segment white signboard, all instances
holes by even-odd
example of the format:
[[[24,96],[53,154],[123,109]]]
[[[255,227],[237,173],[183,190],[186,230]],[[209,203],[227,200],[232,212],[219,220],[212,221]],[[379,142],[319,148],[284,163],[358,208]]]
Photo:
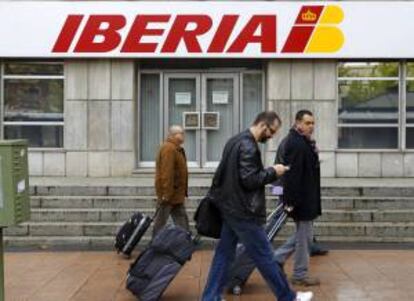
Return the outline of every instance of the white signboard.
[[[414,1],[358,2],[315,2],[235,1],[223,2],[193,1],[183,2],[141,1],[115,2],[85,1],[30,1],[1,1],[0,6],[0,57],[34,58],[97,57],[165,58],[414,58]]]
[[[191,92],[176,92],[175,95],[175,104],[178,105],[191,105]]]
[[[212,96],[212,103],[215,104],[227,104],[228,102],[229,95],[228,91],[213,91]]]

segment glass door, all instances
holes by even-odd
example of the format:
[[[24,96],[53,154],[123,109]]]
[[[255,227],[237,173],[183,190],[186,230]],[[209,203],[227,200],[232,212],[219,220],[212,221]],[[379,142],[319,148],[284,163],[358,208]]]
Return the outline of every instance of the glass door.
[[[164,79],[164,95],[165,99],[164,104],[164,132],[166,136],[171,125],[182,125],[185,130],[185,141],[184,148],[186,152],[188,164],[189,167],[201,167],[201,136],[200,132],[201,120],[200,112],[201,108],[200,91],[200,78],[199,74],[187,73],[166,73]]]
[[[159,145],[166,137],[170,126],[174,124],[182,125],[186,134],[184,147],[187,155],[188,167],[198,169],[213,170],[218,166],[224,146],[229,138],[250,125],[257,113],[262,110],[263,102],[263,76],[260,71],[250,72],[168,72],[146,71],[140,75],[139,130],[139,167],[153,167],[157,149]]]
[[[240,124],[239,97],[239,77],[237,73],[207,73],[202,75],[202,87],[201,126],[202,150],[202,166],[208,168],[213,168],[217,167],[221,157],[224,146],[228,139],[239,131]]]

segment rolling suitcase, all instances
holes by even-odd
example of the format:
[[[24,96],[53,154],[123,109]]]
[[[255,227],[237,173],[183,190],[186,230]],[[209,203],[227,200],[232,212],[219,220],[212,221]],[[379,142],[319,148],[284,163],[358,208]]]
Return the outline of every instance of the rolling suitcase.
[[[133,214],[130,219],[123,224],[118,231],[115,238],[115,248],[117,252],[129,257],[135,247],[141,239],[151,224],[153,220],[158,212],[158,208],[155,213],[153,218],[139,212]]]
[[[255,269],[255,265],[252,259],[248,255],[243,244],[238,244],[236,251],[236,256],[234,261],[230,269],[229,274],[229,279],[226,285],[227,289],[232,293],[236,295],[240,295],[243,286],[250,276]],[[285,212],[283,203],[280,201],[275,210],[268,216],[267,221],[265,228],[269,241],[272,241],[285,223],[287,218],[287,213]]]
[[[179,226],[173,225],[168,225],[161,230],[151,242],[148,248],[142,252],[132,265],[129,270],[126,283],[127,289],[133,293],[140,301],[156,301],[160,299],[163,293],[170,283],[182,268],[186,261],[190,260],[194,249],[190,233]]]

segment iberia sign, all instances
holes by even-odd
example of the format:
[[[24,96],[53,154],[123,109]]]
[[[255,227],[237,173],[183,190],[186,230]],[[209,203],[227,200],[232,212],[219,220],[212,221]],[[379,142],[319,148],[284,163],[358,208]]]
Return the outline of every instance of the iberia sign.
[[[410,29],[414,27],[414,2],[283,2],[237,1],[221,2],[158,2],[17,2],[0,2],[0,57],[125,57],[148,58],[152,57],[242,58],[413,58],[414,35]]]

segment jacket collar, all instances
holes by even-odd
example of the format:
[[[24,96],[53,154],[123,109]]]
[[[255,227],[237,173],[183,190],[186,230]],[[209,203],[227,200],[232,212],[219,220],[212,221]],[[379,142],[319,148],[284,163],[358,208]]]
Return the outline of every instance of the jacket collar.
[[[177,149],[180,149],[181,147],[177,141],[173,138],[172,137],[168,137],[166,141],[169,143],[173,144]]]
[[[306,137],[300,133],[299,132],[294,126],[290,129],[290,133],[296,136],[304,138]]]
[[[316,145],[316,141],[312,139],[310,139],[306,136],[302,134],[294,127],[293,126],[290,130],[290,132],[291,134],[296,136],[299,137],[305,141],[305,143],[309,145],[315,153],[318,153],[319,151]]]
[[[256,143],[257,143],[257,142],[254,136],[250,130],[250,128],[246,129],[243,133],[243,136],[245,136],[252,140]]]

